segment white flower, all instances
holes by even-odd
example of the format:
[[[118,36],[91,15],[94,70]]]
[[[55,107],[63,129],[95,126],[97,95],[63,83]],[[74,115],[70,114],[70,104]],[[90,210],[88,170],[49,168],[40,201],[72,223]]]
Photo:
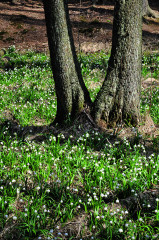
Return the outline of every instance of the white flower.
[[[123,231],[123,229],[120,228],[119,231],[121,234]]]
[[[18,187],[17,189],[17,194],[21,193],[20,192],[20,189]]]
[[[15,216],[13,216],[13,220],[17,220],[17,217]]]

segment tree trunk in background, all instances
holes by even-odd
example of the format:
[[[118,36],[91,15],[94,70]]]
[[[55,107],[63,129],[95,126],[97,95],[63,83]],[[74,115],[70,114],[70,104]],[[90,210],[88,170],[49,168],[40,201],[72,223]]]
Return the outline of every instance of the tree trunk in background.
[[[85,86],[83,81],[74,46],[68,11],[67,4],[67,0],[43,0],[44,9],[45,13],[45,17],[48,39],[51,61],[52,68],[55,85],[57,100],[57,109],[56,118],[55,122],[62,123],[69,118],[75,117],[83,108],[85,103],[90,103],[90,99],[89,94]]]
[[[140,118],[140,102],[141,68],[141,60],[142,30],[142,0],[115,0],[113,31],[112,48],[111,55],[108,66],[107,74],[102,87],[98,94],[93,107],[92,113],[94,118],[97,123],[103,118],[109,126],[115,127],[117,123],[122,123],[120,122],[125,121],[135,125],[137,124]]]
[[[159,14],[151,9],[149,5],[148,0],[143,0],[143,16],[148,16],[156,18],[159,18]]]

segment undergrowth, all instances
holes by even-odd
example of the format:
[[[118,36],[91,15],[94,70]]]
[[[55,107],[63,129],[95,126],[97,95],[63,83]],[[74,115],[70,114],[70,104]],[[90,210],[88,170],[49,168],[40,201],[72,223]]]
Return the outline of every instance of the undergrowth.
[[[157,194],[159,183],[159,156],[154,147],[151,152],[146,147],[144,139],[140,142],[141,138],[135,130],[136,142],[125,139],[121,140],[98,131],[89,129],[82,132],[83,125],[78,125],[74,132],[81,131],[81,135],[52,134],[51,130],[44,133],[37,133],[33,128],[39,125],[43,126],[52,122],[56,113],[56,99],[49,59],[46,55],[29,51],[23,54],[19,54],[14,47],[10,47],[1,59],[0,88],[0,202],[0,239],[22,239],[26,240],[37,239],[109,239],[158,239],[159,201]],[[109,56],[102,53],[87,55],[80,55],[79,57],[85,82],[91,93],[93,100],[105,76]],[[150,112],[154,122],[159,123],[158,104],[159,100],[157,86],[151,90],[151,97],[148,89],[143,90],[141,98],[141,112],[147,111],[151,104]],[[159,58],[157,54],[143,57],[143,78],[151,74],[153,70],[149,68],[153,60],[158,67]],[[158,78],[159,70],[157,66],[153,71],[153,77]],[[154,138],[154,145],[158,144]]]

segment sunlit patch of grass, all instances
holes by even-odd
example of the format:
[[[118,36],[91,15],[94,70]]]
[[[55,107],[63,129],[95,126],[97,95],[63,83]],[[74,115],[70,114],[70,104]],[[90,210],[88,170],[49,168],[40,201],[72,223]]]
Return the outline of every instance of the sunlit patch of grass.
[[[56,111],[56,99],[52,74],[50,66],[48,57],[43,54],[36,54],[32,52],[27,52],[23,55],[18,55],[20,54],[12,48],[8,50],[7,55],[10,59],[10,69],[6,70],[0,74],[1,83],[0,84],[1,85],[0,92],[1,90],[0,99],[0,115],[2,119],[5,111],[11,111],[14,116],[19,122],[20,124],[25,125],[32,123],[34,118],[37,117],[43,119],[48,123],[52,120],[55,115]]]
[[[12,62],[10,69],[4,68],[4,72],[0,74],[0,110],[0,198],[0,237],[7,239],[77,239],[124,239],[158,239],[159,200],[156,194],[159,181],[159,157],[156,152],[150,154],[143,143],[134,144],[127,139],[115,140],[96,130],[90,130],[79,136],[67,136],[60,134],[54,136],[51,131],[41,135],[41,141],[37,141],[32,137],[35,133],[28,129],[27,135],[18,133],[27,126],[33,124],[42,125],[49,124],[53,119],[56,113],[56,101],[54,85],[48,57],[43,54],[28,52],[21,55],[14,48],[10,48],[6,53]],[[109,56],[105,57],[103,52],[97,55],[85,56],[81,60],[82,71],[86,84],[92,92],[92,100],[95,96],[93,90],[97,92],[103,81]],[[158,95],[154,88],[151,103],[151,112],[153,120],[158,123],[157,107]],[[142,97],[142,111],[146,110],[145,106],[150,104],[148,92],[145,91]],[[16,123],[16,128],[12,129],[11,122]],[[156,149],[157,140],[153,140],[154,149]]]
[[[149,54],[151,53],[145,53],[145,54],[142,59],[142,75],[145,77],[152,77],[157,79],[158,77],[159,79],[159,53]]]

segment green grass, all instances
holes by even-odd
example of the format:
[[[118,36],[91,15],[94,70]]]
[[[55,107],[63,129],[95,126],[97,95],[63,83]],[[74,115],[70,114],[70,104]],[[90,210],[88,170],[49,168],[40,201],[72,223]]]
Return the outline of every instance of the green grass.
[[[41,133],[35,131],[35,126],[48,124],[52,122],[56,113],[56,101],[54,85],[48,57],[42,53],[28,52],[20,54],[11,46],[5,56],[10,58],[9,65],[3,66],[0,75],[0,117],[1,121],[0,130],[0,234],[3,233],[4,239],[22,239],[26,240],[37,239],[97,239],[101,240],[108,239],[119,239],[123,240],[134,239],[158,239],[159,203],[159,198],[147,195],[148,189],[153,194],[159,183],[159,157],[156,151],[157,139],[153,139],[154,149],[147,149],[145,145],[139,143],[141,138],[135,129],[136,142],[128,141],[127,139],[121,140],[94,130],[87,131],[80,136],[65,136],[65,132],[56,136],[52,134],[51,130]],[[103,81],[109,56],[105,56],[103,53],[88,55],[81,55],[80,59],[84,78],[93,99]],[[151,93],[151,114],[154,121],[158,123],[158,91],[155,87]],[[149,89],[142,93],[141,106],[141,111],[145,112],[150,105]],[[41,140],[32,139],[32,137],[41,137]],[[78,131],[82,131],[82,126],[78,126]]]

